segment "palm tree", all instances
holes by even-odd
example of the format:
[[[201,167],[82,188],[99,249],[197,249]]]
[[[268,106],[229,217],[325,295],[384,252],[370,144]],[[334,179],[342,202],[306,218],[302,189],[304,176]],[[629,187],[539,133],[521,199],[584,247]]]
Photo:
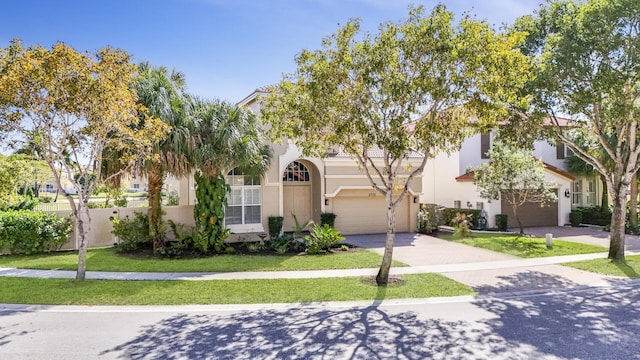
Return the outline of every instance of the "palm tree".
[[[194,150],[190,155],[193,167],[199,169],[195,176],[197,205],[193,208],[199,240],[197,246],[203,251],[218,250],[225,238],[225,231],[223,226],[226,197],[229,188],[225,181],[225,174],[235,168],[239,168],[246,174],[261,174],[269,167],[271,153],[269,147],[264,141],[257,118],[253,112],[225,102],[194,98],[192,102],[192,115],[194,119]]]
[[[148,62],[143,62],[139,66],[141,76],[136,85],[137,94],[141,103],[147,108],[150,116],[161,119],[172,127],[170,132],[165,140],[157,144],[153,150],[155,156],[145,162],[141,168],[141,172],[147,176],[148,185],[149,217],[149,231],[156,251],[164,246],[164,232],[162,226],[161,211],[161,193],[167,174],[171,174],[177,177],[183,177],[188,175],[192,172],[191,163],[187,157],[192,143],[190,119],[187,115],[187,108],[188,100],[185,93],[186,87],[184,74],[174,70],[170,72],[164,67],[152,67]]]

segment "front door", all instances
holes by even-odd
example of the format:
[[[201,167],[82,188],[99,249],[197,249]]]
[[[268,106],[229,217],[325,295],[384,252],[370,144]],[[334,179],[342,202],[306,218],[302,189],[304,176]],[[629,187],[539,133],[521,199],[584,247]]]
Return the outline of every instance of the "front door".
[[[311,175],[308,168],[301,161],[293,161],[286,168],[283,175],[283,231],[293,231],[295,223],[292,214],[294,214],[300,224],[304,224],[313,218],[313,203]]]

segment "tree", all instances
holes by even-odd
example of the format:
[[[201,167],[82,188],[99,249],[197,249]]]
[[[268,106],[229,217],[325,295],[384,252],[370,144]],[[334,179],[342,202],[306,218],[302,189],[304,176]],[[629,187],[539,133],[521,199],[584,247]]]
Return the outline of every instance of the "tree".
[[[13,156],[9,157],[6,157],[0,154],[0,212],[17,204],[20,200],[18,193],[19,188],[24,186],[29,182],[30,174],[28,170],[26,161]]]
[[[322,49],[314,51],[303,50],[296,60],[298,69],[294,74],[286,75],[266,100],[263,115],[275,140],[287,137],[301,147],[306,155],[325,156],[327,147],[338,144],[353,157],[366,174],[375,190],[385,196],[387,207],[387,237],[384,256],[376,280],[379,285],[387,285],[395,235],[395,210],[407,193],[412,179],[423,171],[426,160],[440,152],[449,152],[459,148],[463,139],[470,133],[469,123],[474,122],[478,129],[495,123],[496,119],[507,116],[506,103],[516,102],[515,91],[528,77],[528,65],[525,57],[513,48],[523,40],[523,34],[502,35],[495,33],[488,24],[466,17],[453,25],[454,15],[440,4],[425,18],[422,7],[410,9],[408,20],[397,24],[389,23],[380,24],[378,35],[361,34],[358,20],[352,20],[322,42]],[[408,157],[416,153],[422,154],[422,160],[411,168]],[[382,159],[371,157],[371,149],[380,149]]]
[[[271,153],[269,147],[265,142],[256,115],[249,110],[237,107],[225,102],[194,98],[191,112],[195,123],[193,132],[194,142],[193,152],[189,154],[193,167],[199,170],[195,173],[197,203],[194,208],[194,214],[198,236],[197,245],[201,251],[206,252],[212,250],[219,251],[226,233],[223,227],[226,198],[229,188],[225,181],[225,174],[235,168],[240,168],[244,173],[260,175],[269,167]]]
[[[517,149],[499,140],[494,142],[488,153],[490,162],[481,164],[474,172],[474,182],[479,188],[481,197],[491,200],[504,200],[511,206],[519,227],[520,233],[525,234],[518,212],[519,207],[527,203],[538,203],[542,206],[557,199],[553,189],[556,185],[546,180],[544,164],[540,160],[535,159],[531,150]]]
[[[100,181],[103,149],[109,147],[120,151],[121,171],[125,171],[138,159],[149,155],[150,146],[164,136],[167,126],[161,121],[147,116],[139,117],[145,111],[137,103],[136,93],[131,91],[136,77],[136,69],[126,52],[108,47],[99,50],[95,53],[81,53],[62,43],[55,44],[50,50],[38,45],[24,49],[19,40],[14,40],[8,47],[0,50],[0,131],[34,144],[41,159],[46,161],[58,187],[62,188],[62,177],[66,177],[77,192],[77,201],[68,194],[64,194],[69,202],[79,243],[78,267],[75,279],[84,279],[86,268],[86,254],[91,221],[88,205],[89,198]]]
[[[141,63],[139,67],[141,75],[135,86],[140,103],[148,109],[149,115],[162,120],[172,127],[166,137],[153,145],[152,150],[153,156],[146,159],[140,169],[147,177],[148,184],[147,188],[149,205],[149,232],[153,242],[154,251],[158,251],[164,247],[164,233],[162,225],[161,193],[167,174],[171,174],[177,177],[183,177],[191,174],[192,170],[191,163],[187,157],[189,148],[192,144],[191,129],[192,125],[187,113],[187,106],[188,100],[185,93],[186,87],[184,74],[174,70],[170,72],[164,67],[153,67],[147,63]]]
[[[526,30],[529,34],[522,50],[531,57],[536,65],[536,77],[526,88],[531,99],[532,106],[530,119],[535,121],[541,117],[549,117],[556,128],[556,134],[577,156],[595,168],[605,179],[610,198],[613,202],[609,252],[608,257],[614,261],[624,261],[626,204],[627,192],[634,175],[640,167],[640,143],[638,139],[640,104],[640,25],[640,2],[633,0],[588,0],[583,2],[565,1],[554,1],[540,8],[535,15],[518,19],[514,28],[518,31]],[[601,159],[579,143],[571,134],[562,131],[563,125],[567,125],[592,135],[606,154],[606,159]],[[563,124],[557,114],[563,114],[573,119],[569,124]]]

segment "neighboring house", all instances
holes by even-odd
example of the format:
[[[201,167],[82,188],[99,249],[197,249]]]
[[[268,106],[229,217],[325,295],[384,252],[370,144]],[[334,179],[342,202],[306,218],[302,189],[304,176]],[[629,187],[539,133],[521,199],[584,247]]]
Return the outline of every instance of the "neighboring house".
[[[490,161],[486,153],[490,148],[495,132],[469,137],[464,141],[460,150],[450,155],[442,154],[427,163],[423,178],[423,194],[420,202],[433,203],[447,207],[479,209],[485,211],[489,226],[495,226],[495,214],[508,214],[509,227],[517,226],[510,206],[502,201],[489,201],[480,197],[479,190],[473,183],[473,174],[467,173],[467,169],[473,170],[481,163]],[[561,226],[569,222],[569,214],[575,207],[594,206],[599,205],[602,194],[602,185],[598,179],[579,177],[566,171],[565,158],[569,155],[563,145],[557,146],[546,141],[536,141],[534,145],[534,156],[544,162],[547,179],[556,185],[557,201],[544,207],[533,203],[523,205],[518,211],[524,226]]]

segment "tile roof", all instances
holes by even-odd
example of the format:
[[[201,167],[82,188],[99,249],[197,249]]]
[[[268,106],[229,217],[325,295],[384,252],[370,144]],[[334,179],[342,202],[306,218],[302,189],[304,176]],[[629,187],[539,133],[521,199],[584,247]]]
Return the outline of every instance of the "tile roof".
[[[543,162],[545,169],[551,172],[572,180],[576,179],[575,175],[565,170],[559,168],[550,164]],[[474,171],[469,171],[471,172],[466,173],[455,178],[456,182],[472,182],[474,179]]]

